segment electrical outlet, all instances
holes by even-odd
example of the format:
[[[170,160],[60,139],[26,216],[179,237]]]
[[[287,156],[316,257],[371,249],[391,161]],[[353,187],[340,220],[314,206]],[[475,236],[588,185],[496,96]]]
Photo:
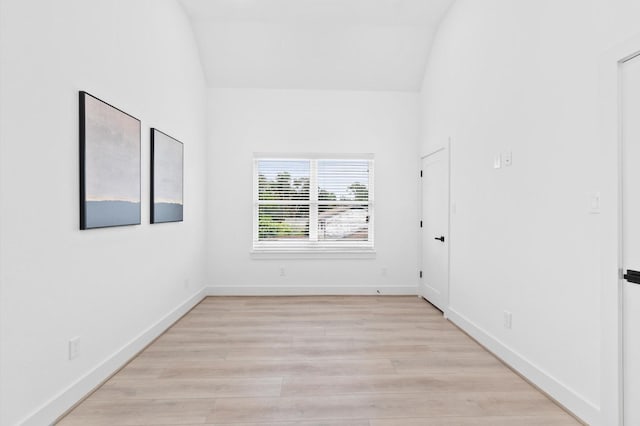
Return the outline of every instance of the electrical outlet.
[[[504,311],[503,313],[503,317],[504,327],[507,329],[511,329],[512,327],[512,313],[508,311]]]
[[[280,267],[279,272],[280,276],[284,277],[285,275],[285,269],[284,267]]]
[[[70,339],[68,343],[68,356],[69,360],[72,360],[78,357],[79,353],[79,345],[80,337],[75,337],[71,339]]]
[[[600,214],[601,210],[601,194],[598,192],[593,192],[588,194],[589,198],[589,213],[592,214]]]

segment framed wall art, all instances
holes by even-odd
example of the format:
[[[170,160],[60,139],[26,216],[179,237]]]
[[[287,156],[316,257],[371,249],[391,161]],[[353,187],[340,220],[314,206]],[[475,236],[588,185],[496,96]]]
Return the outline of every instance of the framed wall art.
[[[151,223],[179,222],[183,220],[183,144],[172,137],[152,127],[150,136],[151,146],[151,192],[150,219]]]
[[[139,120],[84,91],[79,91],[80,130],[80,229],[88,229],[141,224],[141,124]]]

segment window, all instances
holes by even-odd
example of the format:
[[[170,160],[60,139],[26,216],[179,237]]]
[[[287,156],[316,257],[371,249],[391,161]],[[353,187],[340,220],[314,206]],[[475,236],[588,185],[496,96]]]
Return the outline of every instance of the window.
[[[327,158],[276,158],[265,156],[256,157],[254,167],[254,230],[253,247],[255,251],[373,251],[373,160],[371,156],[362,156]]]

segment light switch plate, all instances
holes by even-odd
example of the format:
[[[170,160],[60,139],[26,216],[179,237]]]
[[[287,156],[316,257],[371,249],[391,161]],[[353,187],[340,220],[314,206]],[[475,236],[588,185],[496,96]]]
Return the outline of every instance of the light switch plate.
[[[502,159],[500,154],[499,154],[494,157],[494,169],[500,169],[502,165]]]
[[[512,152],[510,151],[508,151],[503,154],[503,163],[505,167],[511,166],[512,164]]]

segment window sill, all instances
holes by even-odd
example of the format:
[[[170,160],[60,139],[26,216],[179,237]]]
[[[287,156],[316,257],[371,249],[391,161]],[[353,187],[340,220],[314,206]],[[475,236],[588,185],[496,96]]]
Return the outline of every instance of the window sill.
[[[267,248],[263,249],[252,249],[250,253],[252,259],[260,260],[277,259],[376,259],[376,249],[362,249],[358,248],[348,249],[335,249],[331,248],[317,249],[278,249]]]

